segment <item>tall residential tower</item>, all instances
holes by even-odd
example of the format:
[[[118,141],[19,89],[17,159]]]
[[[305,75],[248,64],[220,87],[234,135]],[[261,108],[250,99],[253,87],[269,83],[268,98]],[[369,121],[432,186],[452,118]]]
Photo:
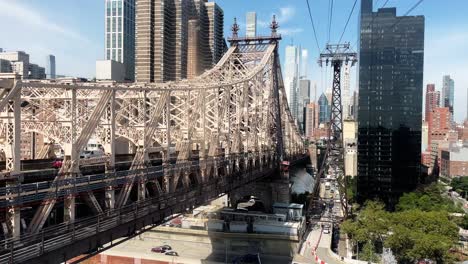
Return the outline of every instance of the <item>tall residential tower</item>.
[[[132,82],[135,78],[135,0],[105,0],[105,33],[105,59],[117,61],[123,63],[125,67],[125,79]]]
[[[450,112],[453,116],[454,102],[454,81],[455,80],[451,79],[450,75],[444,75],[443,78],[442,97],[442,101],[443,107],[448,107],[450,110]]]
[[[172,81],[195,77],[219,61],[226,48],[223,36],[223,23],[224,17],[222,9],[215,3],[204,0],[138,0],[136,6],[137,13],[136,28],[136,57],[135,66],[137,82],[161,82]]]
[[[46,69],[45,67],[46,74],[46,78],[49,79],[55,79],[56,77],[56,63],[55,56],[53,55],[47,55],[46,58]]]
[[[360,201],[377,198],[381,199],[391,206],[397,202],[400,195],[415,188],[420,177],[423,80],[424,40],[424,16],[396,16],[396,8],[382,8],[373,13],[372,0],[362,0],[360,23],[359,86],[358,139],[358,169],[357,194]]]
[[[298,113],[297,109],[298,101],[298,96],[297,91],[298,93],[299,75],[299,50],[297,46],[291,45],[286,46],[285,55],[284,78],[284,83],[286,91],[287,97],[288,102],[291,113],[294,119],[297,119]]]
[[[246,37],[256,37],[257,33],[257,17],[256,12],[247,12],[246,15]]]

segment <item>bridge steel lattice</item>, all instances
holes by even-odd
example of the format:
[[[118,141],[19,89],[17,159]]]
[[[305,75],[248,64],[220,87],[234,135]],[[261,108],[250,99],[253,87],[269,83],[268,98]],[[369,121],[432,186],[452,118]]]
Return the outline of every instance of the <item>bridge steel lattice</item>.
[[[6,209],[6,222],[11,242],[24,245],[23,238],[40,233],[57,201],[64,201],[64,224],[76,223],[76,195],[82,197],[97,216],[126,207],[131,202],[143,202],[158,197],[164,197],[211,181],[227,182],[230,175],[251,168],[269,168],[278,166],[282,160],[294,160],[305,152],[302,139],[289,110],[282,79],[278,53],[279,36],[270,37],[258,38],[237,38],[216,66],[195,79],[159,84],[64,84],[35,81],[0,80],[0,105],[2,121],[1,132],[6,139],[5,144],[6,171],[1,176],[6,183],[0,190],[0,205]],[[21,133],[34,132],[61,146],[65,152],[63,165],[54,181],[28,184],[22,184],[22,173],[20,169],[20,153]],[[95,137],[104,146],[106,174],[99,176],[83,176],[80,172],[80,153],[91,137]],[[115,143],[118,138],[124,138],[133,144],[136,150],[130,169],[124,172],[115,172]],[[25,229],[21,229],[21,208],[33,201],[40,204],[35,207],[34,216]],[[152,167],[149,157],[149,153],[158,153],[163,161],[162,166]],[[96,189],[105,189],[105,201],[97,200],[95,194]],[[132,188],[137,191],[137,201],[131,201]],[[4,241],[5,248],[11,243]]]

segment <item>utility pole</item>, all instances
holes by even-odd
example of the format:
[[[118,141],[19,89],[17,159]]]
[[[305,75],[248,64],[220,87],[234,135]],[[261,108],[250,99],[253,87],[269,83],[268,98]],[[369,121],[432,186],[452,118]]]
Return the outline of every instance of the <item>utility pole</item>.
[[[343,122],[342,111],[341,88],[341,69],[344,62],[347,66],[350,62],[353,67],[357,61],[357,53],[351,51],[349,42],[344,44],[327,44],[325,51],[320,54],[320,58],[318,60],[319,66],[322,67],[324,63],[326,67],[330,64],[333,68],[333,80],[330,124],[329,124],[327,148],[325,159],[329,158],[330,162],[328,165],[338,169],[338,183],[340,187],[340,197],[341,203],[344,213],[344,218],[346,219],[348,215],[348,209],[346,176],[344,162]]]

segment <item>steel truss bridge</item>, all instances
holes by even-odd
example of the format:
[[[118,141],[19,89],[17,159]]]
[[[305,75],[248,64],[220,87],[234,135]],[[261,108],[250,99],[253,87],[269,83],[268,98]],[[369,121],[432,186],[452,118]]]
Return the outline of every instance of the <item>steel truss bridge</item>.
[[[65,84],[5,79],[0,81],[1,136],[5,139],[6,169],[0,177],[0,206],[6,213],[5,221],[8,231],[7,237],[0,242],[0,263],[12,263],[59,262],[98,247],[119,237],[127,236],[146,226],[160,223],[167,216],[185,211],[248,183],[278,172],[279,164],[286,159],[293,163],[306,155],[303,141],[289,110],[279,62],[278,47],[280,36],[276,34],[277,24],[272,27],[272,37],[239,38],[236,31],[231,40],[231,46],[216,66],[195,79],[159,84]],[[49,181],[26,183],[20,167],[20,146],[22,134],[31,132],[41,134],[50,141],[60,145],[65,153],[63,165],[55,178]],[[80,153],[93,136],[105,147],[105,173],[85,176],[80,172]],[[122,137],[135,145],[135,154],[129,170],[115,171],[116,140]],[[63,205],[63,223],[45,225],[52,211],[59,203]],[[77,200],[85,204],[92,214],[86,217],[77,217]],[[27,210],[32,211],[31,221],[25,222],[21,215]],[[150,155],[157,155],[162,162],[158,166],[151,162]]]

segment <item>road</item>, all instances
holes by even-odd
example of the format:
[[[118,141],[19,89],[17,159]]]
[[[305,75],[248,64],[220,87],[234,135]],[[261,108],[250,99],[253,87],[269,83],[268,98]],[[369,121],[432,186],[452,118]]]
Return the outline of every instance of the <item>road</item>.
[[[212,243],[223,243],[223,241],[214,241],[208,242],[196,236],[182,235],[176,239],[172,239],[165,237],[161,237],[161,233],[152,233],[151,231],[112,248],[102,253],[103,255],[112,256],[132,257],[136,259],[147,260],[152,260],[167,261],[171,263],[198,264],[204,264],[227,263],[231,263],[234,258],[243,255],[239,252],[212,251],[214,247]],[[261,263],[273,263],[284,264],[291,263],[290,257],[264,255],[260,254]],[[151,248],[162,245],[170,245],[173,251],[175,251],[180,255],[175,257],[165,255],[161,253],[157,253],[151,252]],[[219,246],[215,248],[223,248]]]
[[[333,229],[333,222],[338,218],[343,217],[343,213],[339,199],[338,187],[335,185],[336,181],[332,173],[329,179],[321,179],[319,196],[324,204],[326,205],[320,219],[317,224],[313,226],[309,233],[305,242],[304,242],[300,252],[300,256],[294,258],[295,263],[316,263],[316,256],[321,260],[329,264],[342,264],[346,262],[341,261],[338,255],[332,253],[331,248]],[[327,233],[323,232],[323,228],[324,224],[330,226],[330,232]],[[328,182],[330,187],[326,187],[326,182]]]

